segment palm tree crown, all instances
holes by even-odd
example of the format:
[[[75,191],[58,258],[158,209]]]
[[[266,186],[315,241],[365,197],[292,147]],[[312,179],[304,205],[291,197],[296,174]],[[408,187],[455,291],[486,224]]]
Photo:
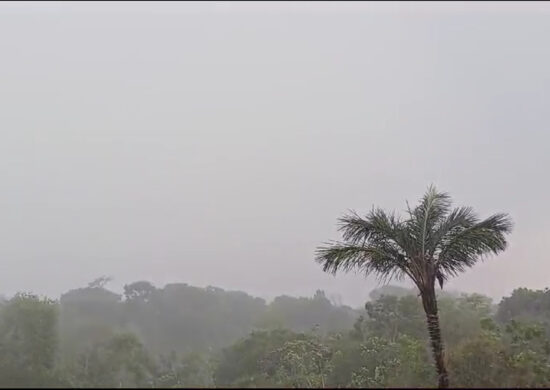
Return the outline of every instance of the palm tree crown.
[[[448,194],[437,191],[435,187],[430,186],[420,202],[414,209],[408,208],[406,218],[402,218],[393,213],[387,213],[381,209],[375,208],[363,218],[353,212],[340,219],[340,229],[344,241],[329,243],[317,250],[316,261],[322,264],[324,271],[335,273],[339,270],[347,271],[352,269],[375,275],[383,280],[398,279],[408,276],[421,291],[434,286],[436,279],[443,288],[444,281],[472,266],[486,255],[499,253],[505,249],[507,244],[505,236],[512,228],[511,219],[505,214],[495,214],[481,221],[470,206],[451,209],[451,201]]]

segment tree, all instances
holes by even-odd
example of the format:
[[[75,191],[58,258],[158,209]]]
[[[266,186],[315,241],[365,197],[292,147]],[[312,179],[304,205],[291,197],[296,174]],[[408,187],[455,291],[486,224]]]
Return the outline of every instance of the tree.
[[[276,349],[268,353],[262,362],[263,368],[267,376],[278,386],[298,388],[311,387],[324,388],[331,369],[330,361],[332,356],[332,350],[311,336],[306,338],[296,339],[285,342],[282,347]]]
[[[134,302],[149,302],[151,298],[156,291],[156,289],[150,282],[146,281],[138,281],[124,286],[124,296],[127,301]]]
[[[463,340],[475,337],[481,332],[481,321],[487,318],[491,317],[492,306],[490,298],[477,294],[472,294],[468,295],[464,294],[458,298],[440,297],[438,301],[438,306],[440,314],[441,326],[442,330],[445,335],[446,343],[446,347],[452,347],[459,343]]]
[[[60,296],[60,332],[62,336],[60,348],[65,359],[72,360],[74,355],[95,343],[103,342],[113,336],[115,332],[123,329],[126,315],[122,309],[121,296],[101,287],[86,287],[68,291]]]
[[[374,302],[366,302],[365,307],[368,317],[364,322],[367,335],[371,335],[380,337],[384,337],[394,342],[400,334],[405,334],[420,339],[424,338],[426,330],[423,321],[422,307],[419,301],[418,297],[409,295],[399,298],[395,296],[382,296]]]
[[[401,335],[394,341],[374,336],[366,340],[360,347],[360,368],[352,373],[351,386],[360,388],[405,387],[426,387],[432,379],[432,371],[429,364],[429,354],[419,341],[405,335]]]
[[[267,309],[260,321],[259,320],[257,325],[265,329],[280,327],[284,327],[299,332],[306,332],[316,328],[322,333],[347,329],[352,326],[358,315],[353,309],[345,306],[337,306],[333,305],[322,290],[317,290],[312,298],[301,297],[279,296],[274,299],[267,307]]]
[[[202,355],[194,352],[182,357],[177,356],[174,351],[168,356],[160,356],[160,362],[155,387],[168,388],[195,387],[213,387],[212,367],[209,361]]]
[[[237,386],[238,387],[256,387],[270,385],[269,380],[262,369],[265,363],[262,363],[269,352],[282,347],[287,341],[306,338],[305,336],[297,334],[288,330],[279,329],[271,331],[262,331],[252,332],[248,337],[243,339],[227,348],[222,350],[217,362],[214,374],[215,385],[219,387]]]
[[[413,289],[396,286],[390,285],[384,285],[379,287],[372,290],[369,294],[369,298],[374,301],[378,299],[382,296],[394,296],[399,298],[412,295],[415,296],[419,293]]]
[[[58,321],[57,313],[58,309],[57,303],[48,299],[43,299],[31,294],[18,294],[3,306],[0,312],[0,387],[16,387],[61,386],[61,381],[55,368],[55,364],[57,359],[58,333],[57,325]]]
[[[490,319],[484,319],[481,324],[483,329],[476,337],[464,339],[449,355],[449,368],[453,374],[455,386],[465,388],[471,387],[492,388],[500,387],[507,388],[520,388],[547,387],[550,383],[550,342],[543,327],[536,323],[521,323],[513,320],[503,326]]]
[[[88,287],[91,288],[103,288],[108,282],[112,281],[112,277],[104,276],[100,276],[102,277],[99,277],[89,283],[88,282]]]
[[[442,289],[446,280],[464,271],[486,255],[497,254],[505,249],[507,244],[505,236],[511,231],[512,223],[507,214],[495,214],[481,221],[471,207],[451,208],[450,196],[430,186],[417,207],[408,209],[407,217],[403,218],[393,213],[388,213],[379,208],[375,208],[363,218],[353,212],[340,219],[343,242],[331,242],[317,249],[316,260],[322,265],[325,272],[335,273],[340,270],[347,271],[354,269],[362,272],[366,275],[373,274],[383,280],[410,278],[419,290],[427,321],[427,325],[438,376],[439,388],[449,387],[449,382],[441,336],[435,287],[436,280]]]
[[[510,297],[504,297],[498,306],[496,318],[499,322],[504,323],[513,319],[525,321],[538,321],[544,323],[546,328],[550,331],[550,290],[546,289],[542,290],[532,290],[525,288],[518,288],[513,291]]]
[[[97,388],[132,387],[149,387],[153,381],[154,369],[153,361],[137,337],[131,333],[118,333],[105,342],[96,343],[90,348],[82,353],[68,365],[67,370],[70,374],[69,379],[72,387],[93,387]]]

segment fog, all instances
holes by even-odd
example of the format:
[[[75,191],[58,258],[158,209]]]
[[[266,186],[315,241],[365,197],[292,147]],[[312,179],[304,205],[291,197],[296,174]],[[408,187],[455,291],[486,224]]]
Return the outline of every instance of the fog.
[[[430,183],[451,194],[457,205],[472,205],[483,217],[496,212],[509,212],[515,224],[508,251],[474,267],[450,282],[448,289],[484,293],[496,299],[520,286],[539,288],[548,286],[550,266],[545,248],[550,235],[549,170],[550,5],[545,3],[253,3],[0,3],[0,292],[7,295],[24,290],[55,296],[104,275],[112,276],[115,290],[128,282],[145,279],[159,285],[174,281],[239,290],[268,299],[280,294],[311,295],[319,288],[351,305],[362,305],[377,282],[356,274],[328,276],[314,260],[315,247],[338,237],[336,220],[350,208],[365,213],[374,205],[401,211],[418,200]]]

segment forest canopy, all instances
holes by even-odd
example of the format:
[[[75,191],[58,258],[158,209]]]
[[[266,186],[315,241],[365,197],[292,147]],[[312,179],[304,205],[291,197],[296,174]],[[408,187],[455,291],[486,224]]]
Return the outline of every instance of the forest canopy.
[[[126,285],[122,294],[109,291],[101,282],[69,291],[56,300],[21,293],[3,301],[0,310],[0,386],[5,387],[269,387],[433,387],[436,383],[421,302],[416,291],[390,285],[373,290],[363,308],[354,308],[333,304],[320,289],[312,298],[281,296],[269,302],[240,291],[228,291],[214,287],[200,288],[181,283],[169,284],[160,288],[144,280]],[[448,364],[454,385],[462,387],[505,387],[548,386],[550,382],[550,291],[519,288],[496,304],[488,297],[477,294],[440,294],[441,327],[448,346]]]

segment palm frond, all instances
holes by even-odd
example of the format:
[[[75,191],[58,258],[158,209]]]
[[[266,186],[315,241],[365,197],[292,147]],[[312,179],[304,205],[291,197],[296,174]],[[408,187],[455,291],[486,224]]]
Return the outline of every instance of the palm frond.
[[[316,253],[316,261],[323,265],[323,271],[333,273],[340,271],[347,271],[354,270],[362,272],[366,275],[373,274],[379,278],[383,279],[395,277],[400,279],[406,271],[403,268],[406,263],[404,256],[400,256],[395,252],[395,248],[383,245],[360,246],[337,242],[332,242],[318,249]]]
[[[474,225],[479,221],[479,219],[471,207],[458,207],[451,211],[446,218],[441,221],[434,228],[434,230],[427,244],[427,251],[430,256],[432,256],[441,250],[441,245],[445,243],[444,238]]]
[[[407,222],[409,233],[417,243],[417,249],[420,253],[424,258],[435,226],[445,219],[450,209],[451,205],[450,196],[446,193],[442,192],[438,192],[434,186],[430,186],[417,207],[409,211],[410,218]]]
[[[342,233],[342,236],[345,241],[354,244],[363,243],[372,239],[376,240],[381,238],[386,239],[393,237],[396,229],[401,222],[396,218],[394,214],[388,214],[383,210],[378,208],[372,210],[365,218],[361,218],[358,214],[352,211],[343,217],[339,219],[339,229]]]
[[[343,239],[348,242],[356,244],[368,240],[373,230],[372,224],[366,219],[361,218],[356,212],[351,211],[346,215],[339,219],[339,228],[338,230],[342,232]]]
[[[505,235],[511,232],[512,228],[512,224],[511,220],[507,214],[496,214],[484,220],[462,228],[458,228],[450,232],[443,238],[441,251],[436,262],[437,267],[449,275],[455,275],[474,265],[478,259],[483,259],[484,255],[497,254],[506,249],[507,243]]]

